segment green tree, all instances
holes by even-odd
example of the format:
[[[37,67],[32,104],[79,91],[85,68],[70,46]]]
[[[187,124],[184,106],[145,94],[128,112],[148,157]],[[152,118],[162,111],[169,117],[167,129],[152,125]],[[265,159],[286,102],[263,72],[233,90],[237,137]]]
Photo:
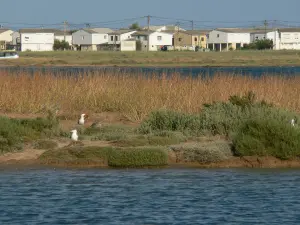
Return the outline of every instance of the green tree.
[[[53,47],[54,50],[69,50],[71,48],[68,42],[64,40],[60,41],[60,40],[55,39]]]
[[[136,22],[137,23],[133,23],[133,24],[129,26],[129,29],[137,30],[141,30],[141,29],[138,23]]]

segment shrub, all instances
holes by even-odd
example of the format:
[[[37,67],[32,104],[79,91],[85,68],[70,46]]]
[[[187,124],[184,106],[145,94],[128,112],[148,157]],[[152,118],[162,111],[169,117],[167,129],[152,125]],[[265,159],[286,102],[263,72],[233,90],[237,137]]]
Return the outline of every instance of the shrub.
[[[275,118],[254,118],[256,119],[251,119],[244,124],[233,138],[233,142],[235,151],[234,151],[237,156],[273,156],[282,159],[288,159],[300,156],[300,129],[297,127],[293,127],[286,121]]]
[[[69,43],[67,41],[63,40],[61,41],[57,39],[54,40],[53,50],[62,50],[66,49],[64,50],[69,50],[71,48]]]
[[[116,167],[135,168],[139,167],[158,166],[163,166],[167,165],[168,161],[168,157],[166,152],[164,149],[158,148],[152,148],[148,147],[150,148],[129,148],[124,150],[119,149],[119,150],[112,151],[109,157],[109,166]]]
[[[179,145],[171,146],[171,150],[172,150],[176,153],[177,159],[178,161],[187,162],[197,162],[202,164],[209,163],[214,163],[226,160],[232,156],[231,146],[228,142],[224,141],[216,141],[212,142],[192,143],[188,143]]]
[[[35,142],[34,147],[36,149],[54,149],[58,147],[58,145],[55,141],[47,140],[37,140],[39,141]]]
[[[5,117],[0,117],[0,152],[5,152],[17,150],[21,150],[24,142],[29,141],[35,140],[45,135],[55,135],[59,133],[58,128],[58,122],[54,120],[50,119],[50,117],[46,118],[26,119],[12,119]]]

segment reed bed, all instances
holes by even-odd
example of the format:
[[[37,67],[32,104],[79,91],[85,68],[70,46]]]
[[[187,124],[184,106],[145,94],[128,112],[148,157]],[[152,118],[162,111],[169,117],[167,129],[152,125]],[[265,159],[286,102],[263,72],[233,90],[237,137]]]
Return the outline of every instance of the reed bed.
[[[163,108],[182,112],[195,113],[200,111],[204,103],[211,103],[215,101],[226,101],[231,95],[241,95],[249,91],[253,91],[259,100],[265,100],[272,103],[277,106],[289,109],[293,111],[300,112],[300,77],[295,76],[290,77],[266,75],[260,78],[238,75],[221,73],[209,78],[204,78],[200,76],[197,78],[189,76],[184,77],[175,73],[170,76],[165,74],[160,76],[153,74],[150,77],[145,74],[118,74],[111,72],[96,72],[77,75],[72,75],[56,74],[36,72],[32,74],[24,72],[14,73],[3,71],[0,74],[0,109],[2,112],[17,113],[43,113],[50,109],[57,110],[63,113],[78,113],[83,111],[92,113],[109,112],[119,112],[131,120],[136,121],[140,121],[146,117],[151,111]]]

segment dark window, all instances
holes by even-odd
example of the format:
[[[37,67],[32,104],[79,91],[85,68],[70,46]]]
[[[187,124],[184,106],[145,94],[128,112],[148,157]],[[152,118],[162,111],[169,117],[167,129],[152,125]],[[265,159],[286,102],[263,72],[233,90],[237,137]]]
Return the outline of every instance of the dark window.
[[[182,40],[182,38],[177,39],[179,40],[180,43]]]
[[[201,41],[204,41],[204,37],[203,38],[202,36]]]
[[[195,36],[194,41],[198,41],[197,36],[196,38]]]
[[[217,38],[219,38],[219,34],[217,34]]]
[[[113,37],[115,36],[111,36],[111,41],[115,40],[114,39]]]

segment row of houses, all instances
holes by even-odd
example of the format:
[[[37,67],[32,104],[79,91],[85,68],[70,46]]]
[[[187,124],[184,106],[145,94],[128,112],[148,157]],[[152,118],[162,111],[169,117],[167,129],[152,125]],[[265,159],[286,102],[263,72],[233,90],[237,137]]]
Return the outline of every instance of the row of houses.
[[[74,32],[64,31],[56,29],[21,29],[18,31],[13,31],[9,29],[0,29],[0,50],[11,48],[21,51],[53,51],[54,40],[67,41],[73,50],[88,51],[113,50],[126,51],[158,51],[164,46],[173,50],[185,50],[208,49],[215,51],[226,51],[238,49],[257,40],[265,39],[269,39],[273,41],[273,50],[290,49],[300,49],[300,28],[259,29],[222,28],[211,30],[185,30],[177,26],[155,26],[145,27],[140,30],[123,29],[117,30],[113,30],[109,28],[91,28],[81,29]]]

